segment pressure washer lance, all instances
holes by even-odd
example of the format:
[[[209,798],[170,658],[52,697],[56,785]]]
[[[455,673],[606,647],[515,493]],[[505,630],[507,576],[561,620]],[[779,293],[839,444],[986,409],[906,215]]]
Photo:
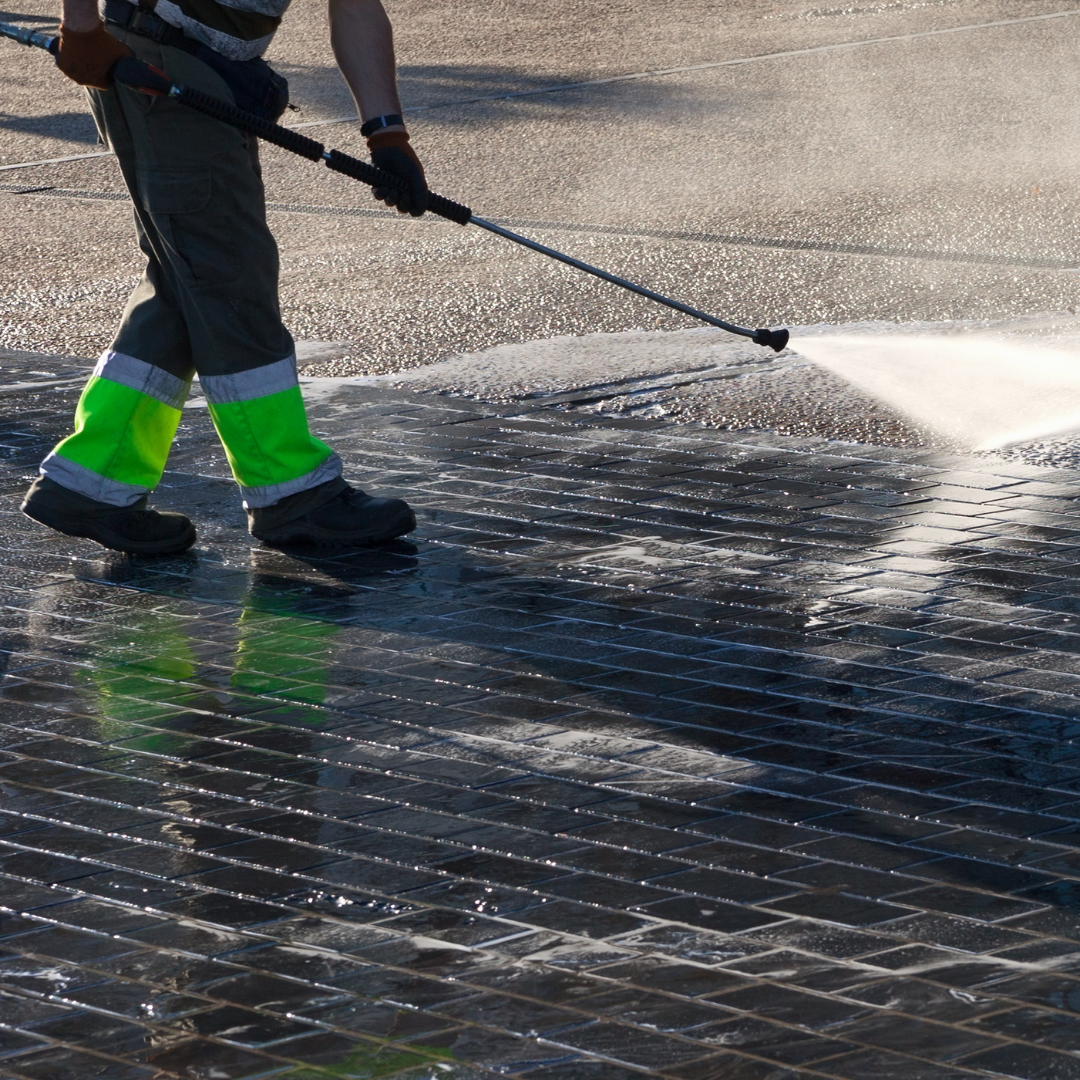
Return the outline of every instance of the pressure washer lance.
[[[171,82],[162,72],[132,57],[124,57],[117,61],[111,73],[115,81],[152,96],[167,96],[186,106],[308,159],[323,162],[331,169],[374,187],[400,187],[400,180],[368,163],[332,149],[295,131],[239,109],[229,103],[192,88]],[[711,325],[780,352],[790,338],[788,329],[745,328],[729,323],[569,256],[474,215],[470,208],[431,192],[428,207],[432,213],[462,225],[472,224],[570,266]],[[0,36],[56,54],[60,38],[0,22]]]

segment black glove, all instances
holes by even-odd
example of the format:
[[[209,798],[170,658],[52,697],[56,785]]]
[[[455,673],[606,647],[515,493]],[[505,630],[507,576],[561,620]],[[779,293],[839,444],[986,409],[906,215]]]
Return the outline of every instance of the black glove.
[[[409,135],[405,132],[381,132],[368,139],[372,165],[402,180],[401,188],[379,187],[372,190],[375,198],[397,208],[399,212],[419,217],[427,210],[429,194],[422,165],[409,144]]]

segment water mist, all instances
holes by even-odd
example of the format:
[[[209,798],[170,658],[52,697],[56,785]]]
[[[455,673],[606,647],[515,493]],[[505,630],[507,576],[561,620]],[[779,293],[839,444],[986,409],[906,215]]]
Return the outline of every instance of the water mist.
[[[824,333],[797,337],[790,350],[832,372],[897,411],[974,450],[989,450],[1080,430],[1080,350],[1054,348],[1011,337],[988,334],[934,335],[901,333],[874,335]]]

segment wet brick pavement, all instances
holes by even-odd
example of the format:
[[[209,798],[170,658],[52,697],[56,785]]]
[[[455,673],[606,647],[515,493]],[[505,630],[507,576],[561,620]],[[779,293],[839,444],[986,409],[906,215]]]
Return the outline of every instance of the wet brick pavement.
[[[370,488],[408,493],[422,517],[415,544],[316,558],[252,547],[204,409],[189,409],[159,502],[197,514],[203,538],[190,557],[131,561],[45,531],[17,514],[17,500],[44,449],[65,429],[76,389],[64,364],[4,361],[3,687],[0,708],[0,1078],[4,1080],[331,1077],[726,1080],[1007,1077],[1037,1080],[1080,1077],[1080,625],[1080,477],[997,462],[597,417],[550,402],[495,408],[452,399],[350,387],[319,399],[316,424]]]

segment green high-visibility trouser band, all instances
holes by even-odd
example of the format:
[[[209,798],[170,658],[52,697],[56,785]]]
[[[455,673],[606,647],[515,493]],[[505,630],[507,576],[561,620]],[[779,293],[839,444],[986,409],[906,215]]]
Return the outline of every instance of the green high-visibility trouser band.
[[[181,416],[181,410],[155,396],[95,374],[86,385],[77,408],[74,432],[55,447],[42,465],[42,472],[67,487],[97,500],[120,506],[130,505],[151,491],[160,481]]]
[[[341,475],[340,460],[329,447],[310,433],[300,388],[295,384],[277,392],[241,400],[213,400],[220,396],[212,391],[210,378],[205,384],[211,416],[225,449],[234,477],[242,489],[245,504],[250,508],[268,506],[282,498]]]

